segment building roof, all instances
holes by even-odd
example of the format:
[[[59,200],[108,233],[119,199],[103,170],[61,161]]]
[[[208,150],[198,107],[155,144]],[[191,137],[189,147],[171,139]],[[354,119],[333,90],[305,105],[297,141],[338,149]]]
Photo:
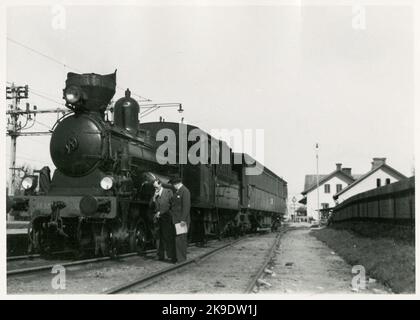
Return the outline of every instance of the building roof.
[[[315,185],[316,185],[317,177],[317,175],[315,174],[307,174],[309,175],[305,175],[305,179],[304,190],[306,190]],[[328,175],[323,174],[321,175],[319,175],[319,179],[321,180],[327,176]]]
[[[333,198],[336,199],[342,194],[348,190],[352,188],[359,183],[364,180],[371,175],[381,169],[388,173],[390,175],[397,179],[401,180],[402,179],[406,179],[407,177],[398,171],[391,167],[385,163],[383,163],[360,177],[357,180],[350,184],[339,192],[334,195]]]
[[[327,175],[319,175],[319,185],[321,185],[332,178],[336,176],[340,176],[343,180],[345,180],[349,183],[355,182],[355,178],[341,170],[338,169]],[[305,188],[303,192],[300,194],[305,195],[309,192],[317,188],[317,175],[310,174],[305,176]]]
[[[305,205],[307,204],[307,200],[306,196],[304,197],[297,202],[300,203],[302,204]]]

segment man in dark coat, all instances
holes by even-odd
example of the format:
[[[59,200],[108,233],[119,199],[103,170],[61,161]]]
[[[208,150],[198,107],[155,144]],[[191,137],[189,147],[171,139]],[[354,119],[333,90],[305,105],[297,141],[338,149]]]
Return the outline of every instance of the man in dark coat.
[[[169,189],[163,188],[162,184],[160,180],[156,180],[153,184],[155,189],[155,193],[153,196],[152,201],[154,204],[155,215],[154,216],[154,220],[157,221],[158,227],[158,236],[159,242],[158,247],[158,251],[157,255],[159,260],[165,260],[165,251],[168,258],[173,261],[176,258],[175,253],[175,241],[174,243],[175,231],[174,226],[172,220],[171,203],[172,205],[173,192]]]
[[[190,216],[191,200],[190,192],[182,183],[181,179],[178,177],[173,177],[170,182],[174,186],[175,191],[172,203],[172,219],[175,226],[175,239],[176,261],[174,259],[173,262],[182,262],[186,260],[187,252],[187,232],[191,222]]]

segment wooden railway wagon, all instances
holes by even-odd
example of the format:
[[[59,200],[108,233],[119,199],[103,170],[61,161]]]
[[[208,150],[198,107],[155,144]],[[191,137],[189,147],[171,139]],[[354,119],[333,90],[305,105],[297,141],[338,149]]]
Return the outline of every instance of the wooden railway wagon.
[[[247,154],[242,155],[244,164],[241,169],[241,215],[243,220],[247,216],[250,220],[252,231],[266,231],[273,227],[273,224],[286,214],[287,207],[286,205],[288,193],[287,192],[287,182],[267,168],[257,162],[256,167],[261,168],[262,173],[258,175],[247,175],[245,169],[252,158]]]
[[[174,148],[176,152],[176,160],[180,167],[181,175],[185,184],[191,190],[192,204],[192,210],[191,214],[193,230],[200,230],[199,225],[204,224],[204,231],[207,236],[220,236],[224,234],[241,233],[252,231],[271,230],[274,221],[278,221],[281,215],[285,214],[287,193],[287,183],[268,169],[257,163],[262,169],[262,173],[258,175],[247,175],[246,169],[254,165],[248,165],[253,159],[248,155],[233,153],[230,147],[223,141],[218,140],[195,126],[168,122],[141,123],[140,128],[156,140],[159,147]],[[189,158],[181,162],[180,154],[184,150],[190,155],[195,152],[201,157],[200,162],[207,160],[206,164],[192,164]],[[161,139],[165,134],[164,129],[168,129],[176,135],[171,141],[176,141],[176,145],[169,147],[169,141]],[[200,151],[193,149],[199,139],[187,139],[192,135],[196,137],[200,136],[205,138]],[[240,159],[240,163],[235,163],[235,158]],[[205,156],[199,153],[205,151]],[[190,237],[195,238],[194,233]],[[183,141],[187,141],[183,146]],[[159,130],[161,135],[159,139]]]
[[[183,182],[189,189],[191,193],[192,209],[191,208],[192,230],[191,239],[194,240],[204,232],[206,236],[213,236],[220,237],[225,231],[229,222],[239,211],[239,172],[235,171],[230,163],[222,164],[222,153],[214,149],[227,150],[230,158],[232,154],[231,150],[224,141],[219,141],[195,126],[169,122],[152,122],[140,124],[140,128],[156,140],[157,148],[168,148],[176,151],[176,159]],[[201,145],[203,149],[194,153],[202,157],[199,163],[193,163],[189,157],[194,151],[195,140],[188,141],[188,137],[193,133],[206,139],[208,143]],[[219,159],[219,164],[212,164],[211,153]],[[163,136],[169,137],[165,134],[174,135],[172,139],[161,141]],[[206,158],[199,152],[207,152]]]

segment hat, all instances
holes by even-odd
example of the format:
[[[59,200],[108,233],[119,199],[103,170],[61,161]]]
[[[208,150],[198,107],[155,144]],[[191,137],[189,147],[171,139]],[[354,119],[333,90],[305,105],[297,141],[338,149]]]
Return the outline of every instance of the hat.
[[[174,177],[173,175],[169,181],[170,184],[174,184],[181,183],[182,181],[181,177],[178,175],[174,175]]]

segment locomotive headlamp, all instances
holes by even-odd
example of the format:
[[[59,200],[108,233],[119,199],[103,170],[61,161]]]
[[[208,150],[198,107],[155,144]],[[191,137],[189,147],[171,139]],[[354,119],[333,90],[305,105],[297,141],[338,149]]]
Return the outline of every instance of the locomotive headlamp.
[[[34,183],[34,181],[32,177],[25,177],[22,181],[22,183],[21,184],[24,189],[27,190],[31,189]]]
[[[101,188],[105,190],[109,190],[113,187],[114,183],[114,179],[111,177],[107,176],[103,178],[102,179],[100,183]]]
[[[79,101],[80,100],[82,95],[81,90],[79,87],[73,86],[69,86],[71,87],[66,88],[64,92],[64,97],[67,102],[73,104]]]

